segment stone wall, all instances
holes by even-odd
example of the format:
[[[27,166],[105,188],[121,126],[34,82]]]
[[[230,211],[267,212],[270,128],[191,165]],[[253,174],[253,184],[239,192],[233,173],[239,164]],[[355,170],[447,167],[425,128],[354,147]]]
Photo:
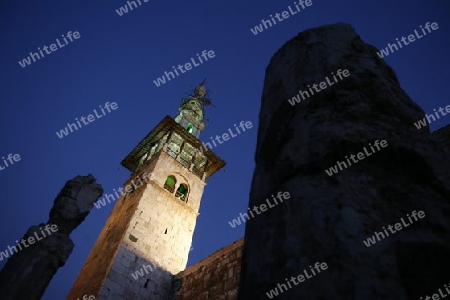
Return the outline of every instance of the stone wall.
[[[138,197],[126,197],[126,195],[119,198],[97,240],[70,291],[67,297],[68,300],[75,300],[84,296],[82,295],[92,295],[97,296],[105,280],[113,259],[117,251],[129,222],[135,211],[138,204]],[[140,193],[142,193],[142,189],[134,192],[136,196]]]
[[[237,296],[240,277],[241,265],[241,260],[243,244],[243,238],[219,250],[198,263],[187,268],[182,272],[177,275],[174,284],[175,295],[172,299],[181,300],[204,300],[208,299],[221,300],[236,300]]]
[[[286,190],[292,195],[289,199],[247,222],[243,255],[240,299],[267,299],[266,293],[307,270],[310,275],[310,267],[325,262],[328,268],[315,276],[297,284],[279,294],[275,299],[418,299],[437,292],[447,284],[450,265],[450,164],[445,151],[428,129],[418,130],[413,123],[424,118],[425,112],[402,90],[394,71],[375,53],[379,50],[363,41],[349,24],[334,24],[306,30],[285,44],[272,58],[266,72],[261,106],[254,172],[248,207],[261,206],[273,194]],[[334,83],[333,75],[347,68],[350,75],[293,106],[287,101],[314,84],[326,83],[326,76]],[[363,241],[401,222],[402,218],[409,225],[388,234],[380,235],[375,244],[367,246]],[[358,161],[330,175],[324,171],[351,157],[358,155]],[[425,217],[411,224],[407,216],[411,216],[413,211],[424,211]],[[377,141],[386,140],[388,146],[374,153],[369,147]],[[359,160],[364,147],[368,149],[370,156]]]

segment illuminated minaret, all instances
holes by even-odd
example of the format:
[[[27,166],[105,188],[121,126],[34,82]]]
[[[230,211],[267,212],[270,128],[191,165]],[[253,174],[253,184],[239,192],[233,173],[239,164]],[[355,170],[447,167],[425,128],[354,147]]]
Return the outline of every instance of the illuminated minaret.
[[[182,100],[178,115],[174,118],[167,116],[129,153],[121,164],[133,173],[125,184],[123,195],[119,198],[71,290],[67,299],[81,299],[83,295],[93,295],[99,299],[168,299],[174,275],[185,269],[195,227],[206,179],[223,167],[226,163],[208,149],[204,147],[198,138],[204,127],[204,106],[210,103],[205,96],[204,82],[196,87],[192,95]]]

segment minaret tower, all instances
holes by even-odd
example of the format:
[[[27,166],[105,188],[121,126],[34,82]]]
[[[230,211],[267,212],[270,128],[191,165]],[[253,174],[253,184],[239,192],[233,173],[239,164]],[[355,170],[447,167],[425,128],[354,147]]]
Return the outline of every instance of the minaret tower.
[[[173,276],[185,269],[195,227],[206,179],[223,167],[226,163],[203,145],[198,138],[204,127],[204,106],[212,103],[205,98],[204,82],[195,88],[194,93],[187,98],[182,99],[178,115],[174,118],[166,116],[129,154],[121,163],[132,173],[124,188],[101,233],[72,288],[67,299],[76,299],[92,295],[99,299],[160,299],[165,300],[169,298]]]

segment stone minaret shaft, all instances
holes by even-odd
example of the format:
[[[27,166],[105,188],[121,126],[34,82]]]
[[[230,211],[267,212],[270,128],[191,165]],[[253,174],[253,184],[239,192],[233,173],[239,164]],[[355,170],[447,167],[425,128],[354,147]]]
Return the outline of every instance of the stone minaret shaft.
[[[203,117],[202,99],[194,96],[185,99],[176,120],[166,116],[121,163],[133,173],[125,185],[125,195],[121,196],[114,208],[69,294],[68,299],[76,299],[85,295],[93,295],[101,299],[169,299],[173,276],[185,269],[195,227],[206,178],[210,176],[226,164],[211,151],[203,149],[198,137],[204,125],[201,121]]]
[[[378,49],[363,42],[349,24],[334,24],[304,31],[284,45],[272,58],[266,72],[261,106],[255,168],[250,195],[249,207],[259,206],[279,191],[290,191],[291,198],[246,223],[240,295],[239,299],[268,299],[266,293],[279,286],[277,300],[294,299],[416,299],[437,293],[449,284],[450,256],[450,178],[448,153],[429,131],[428,127],[418,130],[413,123],[424,118],[424,112],[402,89],[394,72],[376,53]],[[377,140],[387,140],[388,146],[331,176],[324,171],[361,151]],[[426,216],[368,247],[363,242],[385,227],[406,221],[413,211],[423,211]],[[333,84],[292,106],[288,101],[302,91],[309,91],[308,87],[325,81],[327,76]],[[300,282],[299,276],[316,263],[327,263],[328,268],[315,276]],[[340,69],[349,71],[350,76],[334,84],[333,76]],[[294,276],[298,285],[291,281]],[[416,74],[419,83],[421,74]]]

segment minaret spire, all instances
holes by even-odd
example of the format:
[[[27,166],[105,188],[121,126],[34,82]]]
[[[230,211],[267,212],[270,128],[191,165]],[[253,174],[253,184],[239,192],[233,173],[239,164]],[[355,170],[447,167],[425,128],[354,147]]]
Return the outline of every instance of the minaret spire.
[[[208,93],[205,88],[206,79],[204,79],[199,85],[195,87],[192,93],[187,98],[183,98],[182,97],[178,115],[174,118],[176,122],[186,129],[186,130],[197,138],[199,138],[200,133],[206,126],[205,121],[204,106],[212,104],[210,100],[206,98]]]
[[[206,79],[204,79],[201,84],[194,89],[194,96],[199,99],[202,100],[203,100],[206,95],[205,84]]]

